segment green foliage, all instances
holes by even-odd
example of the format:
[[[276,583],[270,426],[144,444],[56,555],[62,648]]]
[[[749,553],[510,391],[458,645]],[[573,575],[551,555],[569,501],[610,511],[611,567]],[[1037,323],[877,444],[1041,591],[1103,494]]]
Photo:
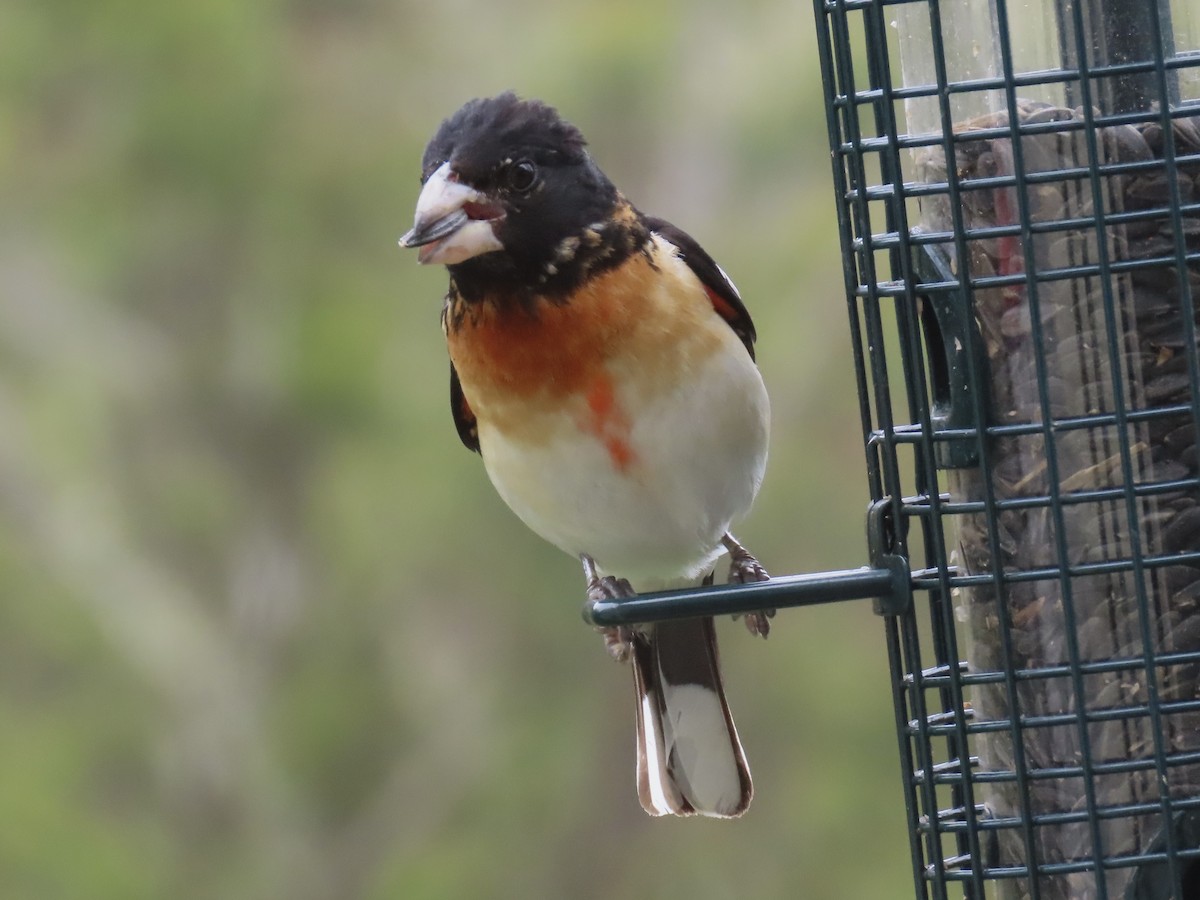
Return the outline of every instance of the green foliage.
[[[781,613],[765,646],[723,624],[724,667],[760,794],[741,822],[649,821],[635,803],[629,673],[611,664],[577,614],[583,595],[577,565],[527,532],[492,492],[477,458],[460,448],[447,409],[447,369],[437,316],[446,280],[394,246],[412,218],[421,148],[439,121],[466,98],[511,87],[549,100],[584,129],[600,162],[636,203],[690,230],[737,280],[760,328],[759,357],[772,394],[775,425],[768,485],[740,536],[777,573],[861,565],[864,486],[810,13],[802,4],[501,4],[188,0],[164,4],[11,0],[0,10],[0,898],[314,898],[907,896],[909,871],[880,623],[864,606]]]

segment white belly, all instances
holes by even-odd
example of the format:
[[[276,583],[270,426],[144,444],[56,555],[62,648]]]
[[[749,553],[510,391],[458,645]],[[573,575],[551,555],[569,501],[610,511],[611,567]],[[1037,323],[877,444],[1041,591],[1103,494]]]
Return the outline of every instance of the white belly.
[[[733,521],[748,513],[762,479],[766,463],[769,423],[768,401],[760,373],[735,335],[726,329],[721,352],[704,357],[673,390],[650,398],[633,395],[632,379],[612,371],[619,406],[627,413],[632,461],[623,471],[599,437],[560,422],[552,439],[536,444],[516,443],[481,419],[479,433],[482,455],[488,474],[503,499],[532,530],[572,555],[589,554],[604,572],[631,579],[636,589],[647,590],[694,579],[707,570],[722,552],[721,538]]]

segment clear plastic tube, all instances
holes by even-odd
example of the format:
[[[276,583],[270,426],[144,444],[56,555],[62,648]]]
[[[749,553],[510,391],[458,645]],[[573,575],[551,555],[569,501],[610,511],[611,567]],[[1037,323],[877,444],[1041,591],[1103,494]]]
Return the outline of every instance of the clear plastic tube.
[[[986,512],[960,517],[958,559],[965,573],[994,576],[990,585],[958,589],[959,617],[969,626],[977,780],[983,783],[999,867],[1028,866],[1031,876],[1000,881],[1001,898],[1065,898],[1120,897],[1162,874],[1138,857],[1186,841],[1200,821],[1180,799],[1200,799],[1200,710],[1195,653],[1200,649],[1200,494],[1197,490],[1195,305],[1200,302],[1200,265],[1178,254],[1200,252],[1200,117],[1186,106],[1200,95],[1198,3],[1180,0],[1154,7],[1143,0],[1085,3],[982,2],[902,4],[896,18],[905,87],[930,89],[905,101],[907,131],[937,141],[912,152],[914,180],[929,188],[916,205],[922,230],[946,236],[929,250],[968,285],[988,370],[989,426],[1014,426],[987,439],[986,468],[955,470],[948,477],[952,500],[985,501]],[[953,121],[941,119],[942,97]]]

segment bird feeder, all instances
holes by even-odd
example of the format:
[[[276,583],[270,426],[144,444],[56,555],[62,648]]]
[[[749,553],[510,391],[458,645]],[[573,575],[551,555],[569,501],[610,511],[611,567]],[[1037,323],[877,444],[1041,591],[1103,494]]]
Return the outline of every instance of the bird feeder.
[[[956,882],[966,896],[1014,898],[1200,898],[1200,495],[1196,451],[1200,404],[1195,305],[1200,296],[1200,16],[1196,3],[1159,0],[917,0],[898,2],[817,2],[842,234],[876,497],[889,503],[901,531],[917,522],[926,559],[917,581],[930,587],[923,631],[915,609],[897,619],[892,650],[919,896],[945,897]]]
[[[1200,290],[1200,2],[1189,0],[814,0],[869,489],[867,568],[781,578],[765,584],[656,595],[597,607],[592,620],[607,624],[874,597],[888,644],[917,897],[1018,900],[1192,900],[1200,896],[1200,360],[1197,337]]]

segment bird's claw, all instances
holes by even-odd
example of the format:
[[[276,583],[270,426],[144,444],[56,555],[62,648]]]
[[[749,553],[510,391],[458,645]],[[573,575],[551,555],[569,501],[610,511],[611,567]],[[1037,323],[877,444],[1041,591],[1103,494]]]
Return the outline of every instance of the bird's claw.
[[[775,616],[777,610],[771,609],[767,609],[746,614],[745,619],[745,625],[747,629],[752,635],[768,638],[770,630],[770,619]],[[735,620],[739,616],[734,616]]]
[[[626,663],[631,657],[635,635],[634,629],[627,626],[597,627],[598,632],[602,635],[606,650],[612,659],[620,663]]]
[[[730,555],[729,582],[735,584],[748,584],[768,581],[770,576],[758,560],[736,541],[732,536],[727,534],[723,541]],[[747,630],[753,635],[766,638],[770,631],[770,620],[777,612],[773,609],[766,609],[746,614],[745,623]]]
[[[628,580],[609,575],[601,576],[597,573],[594,561],[583,555],[582,560],[587,581],[587,601],[589,605],[604,601],[623,599],[636,596]],[[623,663],[630,658],[635,633],[633,628],[626,626],[597,627],[597,629],[603,636],[606,650],[613,659]]]
[[[737,555],[731,554],[729,573],[729,583],[746,584],[770,581],[770,576],[762,565],[751,554],[743,552],[743,554]]]

